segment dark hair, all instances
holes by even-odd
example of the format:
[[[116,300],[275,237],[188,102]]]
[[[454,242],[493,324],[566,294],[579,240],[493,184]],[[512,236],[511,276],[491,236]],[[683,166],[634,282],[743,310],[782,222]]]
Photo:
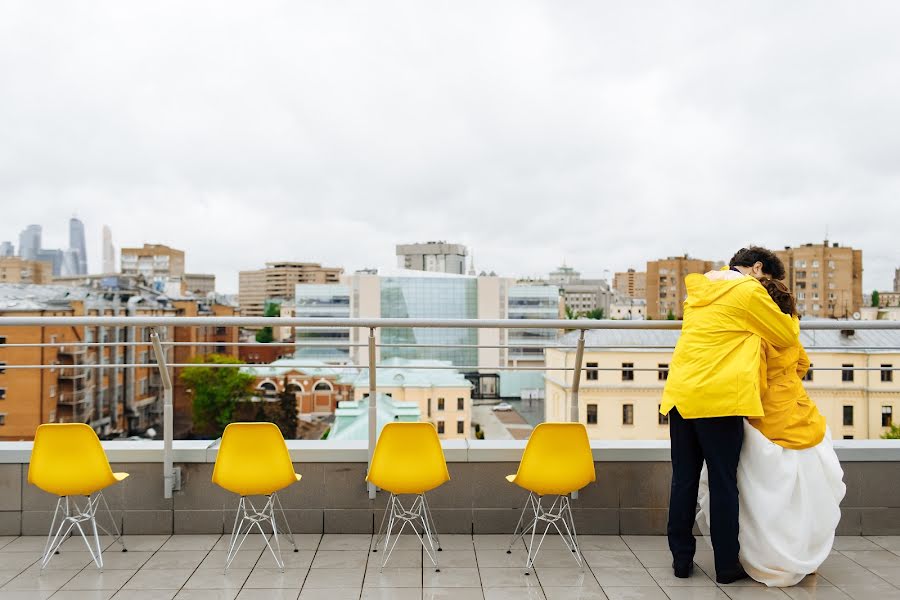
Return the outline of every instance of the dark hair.
[[[793,294],[788,289],[784,283],[778,280],[768,278],[764,278],[759,281],[765,288],[777,306],[780,308],[782,312],[788,315],[797,315],[796,304]]]
[[[751,267],[757,262],[762,263],[762,269],[765,274],[770,277],[777,280],[781,280],[785,278],[785,269],[783,263],[774,253],[767,249],[756,246],[745,247],[736,252],[729,262],[729,267],[741,266],[744,267]]]

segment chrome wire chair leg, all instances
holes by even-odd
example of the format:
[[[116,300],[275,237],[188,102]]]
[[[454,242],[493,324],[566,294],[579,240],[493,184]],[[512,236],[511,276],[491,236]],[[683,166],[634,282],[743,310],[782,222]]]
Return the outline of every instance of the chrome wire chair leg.
[[[99,506],[99,495],[93,498],[86,497],[86,504],[82,510],[73,498],[70,503],[69,497],[62,497],[58,500],[53,519],[50,532],[41,561],[41,570],[46,568],[53,556],[75,528],[81,536],[94,562],[101,571],[103,567],[102,553],[96,520],[96,513]],[[89,539],[82,526],[86,522],[90,522],[93,541]]]
[[[384,527],[386,522],[387,522],[388,516],[391,511],[391,502],[389,502],[383,514],[383,517],[375,538],[372,549],[373,554],[378,552],[378,548],[383,538]]]
[[[293,552],[299,552],[299,549],[296,543],[294,535],[291,529],[285,512],[279,498],[276,493],[273,493],[272,496],[277,504],[277,508],[282,517],[286,530],[288,534],[288,539],[293,547]]]
[[[524,537],[524,536],[532,527],[535,521],[534,517],[526,527],[520,529],[524,520],[526,514],[530,508],[535,511],[534,507],[535,495],[530,492],[526,500],[526,503],[522,510],[513,534],[508,545],[507,554],[511,554],[513,545],[516,541]]]
[[[280,545],[277,538],[277,528],[274,509],[275,505],[272,496],[266,496],[267,500],[262,509],[257,509],[249,498],[245,497],[240,498],[233,531],[226,560],[225,571],[228,569],[254,526],[258,529],[268,549],[275,560],[277,566],[283,573],[285,568],[284,563],[280,556]],[[263,521],[272,525],[275,547],[274,549],[268,535],[262,527]],[[244,531],[244,523],[248,525]]]
[[[433,516],[430,505],[428,503],[426,495],[422,493],[422,497],[425,508],[425,512],[430,524],[430,530],[435,542],[437,547],[437,551],[442,551],[442,548],[436,526],[434,522]]]
[[[386,515],[388,519],[388,524],[384,539],[384,555],[381,566],[382,572],[394,550],[404,529],[409,525],[422,546],[426,554],[433,564],[436,571],[440,571],[437,556],[435,537],[432,531],[431,520],[423,495],[417,495],[409,509],[406,509],[396,495],[391,494]],[[394,534],[394,526],[399,520],[400,524],[399,528]],[[392,533],[394,538],[391,543]]]
[[[125,544],[113,514],[106,499],[101,490],[97,495],[103,504],[109,517],[112,527],[114,533],[112,533],[98,523],[97,525],[105,534],[114,538],[113,542],[119,544],[122,548],[122,552],[127,552],[127,548]]]
[[[561,495],[556,497],[548,508],[544,508],[540,497],[530,503],[534,513],[534,518],[528,528],[531,532],[525,568],[526,575],[530,573],[551,525],[560,536],[568,551],[572,553],[578,565],[584,570],[584,562],[578,542],[569,496]],[[543,523],[543,529],[536,544],[535,539],[539,525]]]

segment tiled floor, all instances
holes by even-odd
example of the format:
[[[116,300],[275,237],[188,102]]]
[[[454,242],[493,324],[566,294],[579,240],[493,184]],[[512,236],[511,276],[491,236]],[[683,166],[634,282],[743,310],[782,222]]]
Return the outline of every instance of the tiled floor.
[[[42,574],[37,563],[45,539],[41,537],[0,537],[0,599],[52,598],[56,600],[124,598],[138,600],[202,599],[349,600],[383,599],[410,600],[521,600],[726,600],[815,599],[900,600],[900,537],[838,537],[833,554],[818,572],[793,589],[768,589],[753,582],[717,587],[711,578],[712,556],[702,540],[696,561],[699,568],[690,580],[674,580],[664,537],[628,536],[581,536],[587,567],[582,572],[558,539],[547,539],[532,575],[523,574],[524,546],[519,545],[511,555],[506,553],[507,536],[442,536],[441,571],[437,574],[424,557],[416,539],[404,536],[384,572],[378,572],[383,552],[370,553],[371,535],[297,535],[299,552],[284,551],[285,572],[278,570],[259,538],[248,540],[226,575],[223,570],[228,538],[215,535],[174,536],[133,536],[126,538],[128,553],[113,545],[104,554],[105,568],[101,573],[91,561],[81,539],[70,539]]]

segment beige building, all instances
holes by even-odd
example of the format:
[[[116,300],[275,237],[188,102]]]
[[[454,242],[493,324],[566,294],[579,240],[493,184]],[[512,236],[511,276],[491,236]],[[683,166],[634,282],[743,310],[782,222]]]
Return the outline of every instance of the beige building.
[[[825,318],[848,318],[858,311],[863,304],[862,293],[862,251],[840,246],[836,243],[830,243],[826,240],[823,244],[805,244],[795,248],[788,247],[776,253],[783,262],[786,270],[785,281],[796,297],[798,311],[801,315]]]
[[[52,263],[34,260],[26,260],[19,257],[11,256],[6,257],[0,257],[0,283],[46,284],[51,282],[52,278]]]
[[[633,269],[629,269],[625,272],[617,272],[614,276],[614,290],[620,294],[633,299],[646,299],[646,286],[647,272],[637,272]]]
[[[185,253],[181,250],[158,244],[145,244],[140,248],[121,248],[121,273],[126,276],[142,276],[147,283],[162,289],[170,278],[180,278],[184,276],[185,270]]]
[[[327,284],[338,283],[343,272],[342,268],[323,267],[317,263],[286,262],[269,262],[264,269],[239,272],[239,305],[242,316],[259,317],[264,315],[266,302],[274,299],[293,300],[297,284]]]
[[[891,370],[900,367],[900,331],[803,331],[800,336],[813,366],[805,384],[808,392],[826,418],[835,439],[878,439],[900,416],[900,371]],[[658,411],[672,351],[680,333],[676,331],[607,331],[588,331],[586,338],[586,346],[634,346],[633,350],[611,349],[607,351],[589,349],[585,351],[579,396],[579,420],[587,425],[590,438],[621,440],[668,439],[668,421]],[[546,421],[569,421],[574,372],[559,369],[574,366],[575,351],[568,349],[548,349],[545,414]],[[578,334],[569,334],[560,340],[560,345],[574,347]],[[878,347],[894,348],[877,351]]]
[[[472,384],[448,362],[421,360],[386,359],[376,371],[376,386],[379,393],[388,395],[395,401],[416,403],[420,407],[420,420],[431,422],[442,439],[466,439],[472,436],[472,404],[471,400]],[[345,380],[354,386],[354,400],[363,400],[369,393],[368,370],[364,369],[355,377]],[[411,365],[428,366],[445,366],[447,369],[413,369]]]
[[[183,292],[193,294],[197,296],[206,296],[207,294],[215,292],[215,283],[216,279],[214,274],[186,273],[183,278]]]
[[[683,303],[687,296],[684,279],[688,274],[708,272],[721,263],[690,258],[686,255],[679,257],[671,257],[654,261],[648,261],[646,273],[646,313],[648,318],[656,320],[665,319],[671,314],[677,319],[681,319],[683,315]]]

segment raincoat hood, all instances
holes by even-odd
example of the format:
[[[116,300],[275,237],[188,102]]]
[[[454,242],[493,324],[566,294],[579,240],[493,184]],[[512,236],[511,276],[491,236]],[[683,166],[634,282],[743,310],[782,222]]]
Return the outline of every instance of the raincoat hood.
[[[711,280],[707,275],[691,274],[684,278],[688,295],[684,306],[695,308],[712,304],[739,286],[759,283],[751,275],[736,277],[737,278]]]

